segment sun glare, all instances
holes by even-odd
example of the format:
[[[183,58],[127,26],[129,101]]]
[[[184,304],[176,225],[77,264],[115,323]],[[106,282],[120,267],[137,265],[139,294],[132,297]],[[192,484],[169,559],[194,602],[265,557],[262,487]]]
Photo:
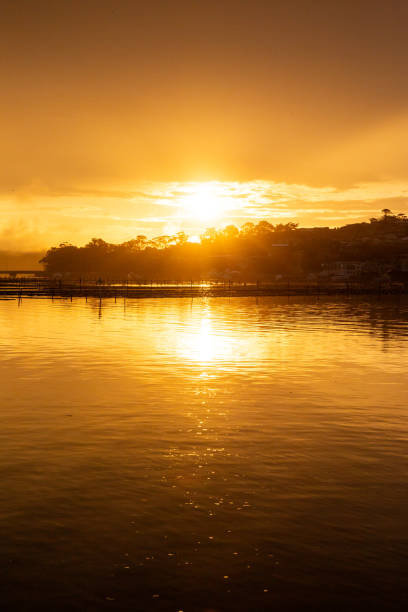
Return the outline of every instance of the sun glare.
[[[188,242],[192,243],[196,243],[197,244],[201,243],[201,240],[199,236],[195,235],[188,237]]]
[[[217,186],[211,183],[200,183],[192,186],[191,191],[184,196],[182,200],[182,205],[186,214],[198,221],[207,222],[211,222],[222,219],[228,208],[228,203],[226,198],[217,190]]]

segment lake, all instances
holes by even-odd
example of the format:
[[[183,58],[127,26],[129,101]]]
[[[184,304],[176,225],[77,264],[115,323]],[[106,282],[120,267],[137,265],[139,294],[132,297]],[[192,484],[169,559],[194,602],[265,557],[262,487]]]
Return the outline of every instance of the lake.
[[[82,299],[66,300],[30,299],[0,301],[1,486],[0,491],[0,609],[6,611],[131,611],[362,610],[401,610],[407,601],[408,539],[408,405],[408,302],[397,298],[239,298],[115,300]]]

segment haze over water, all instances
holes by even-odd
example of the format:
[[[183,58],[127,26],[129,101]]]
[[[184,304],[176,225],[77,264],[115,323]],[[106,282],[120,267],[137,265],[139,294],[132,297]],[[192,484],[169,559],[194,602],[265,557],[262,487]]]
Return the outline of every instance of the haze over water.
[[[8,586],[0,596],[0,607],[5,610],[144,610],[185,611],[312,610],[402,609],[407,594],[406,573],[408,568],[407,491],[407,411],[408,305],[406,301],[298,298],[114,300],[42,300],[0,300],[1,487],[0,491],[1,581]]]

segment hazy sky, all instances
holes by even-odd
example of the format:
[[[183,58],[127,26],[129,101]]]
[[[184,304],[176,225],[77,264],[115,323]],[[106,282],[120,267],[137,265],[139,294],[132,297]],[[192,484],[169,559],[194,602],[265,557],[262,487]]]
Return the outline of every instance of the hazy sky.
[[[175,0],[146,2],[115,0],[2,0],[0,19],[1,88],[0,93],[0,248],[28,249],[47,246],[66,240],[81,243],[97,235],[117,242],[139,234],[156,235],[182,229],[198,234],[206,226],[264,218],[271,221],[294,220],[304,225],[333,225],[364,219],[386,206],[398,212],[408,212],[408,36],[408,3],[404,1],[346,1]]]

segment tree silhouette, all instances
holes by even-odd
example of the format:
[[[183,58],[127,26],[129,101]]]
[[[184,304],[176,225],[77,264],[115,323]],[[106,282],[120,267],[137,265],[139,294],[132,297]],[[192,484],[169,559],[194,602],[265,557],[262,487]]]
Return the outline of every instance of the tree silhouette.
[[[408,257],[408,231],[408,218],[403,212],[393,216],[391,210],[384,208],[380,219],[372,217],[369,223],[356,223],[333,229],[325,228],[302,229],[292,222],[274,225],[265,220],[245,223],[240,229],[231,224],[220,230],[209,228],[202,233],[200,244],[189,242],[187,234],[183,232],[170,236],[165,235],[149,239],[141,234],[121,244],[111,244],[100,238],[94,238],[82,248],[66,242],[49,249],[42,261],[48,273],[69,275],[73,277],[115,279],[131,278],[138,279],[183,279],[208,277],[225,278],[233,273],[234,278],[249,279],[272,278],[276,275],[303,275],[311,273],[319,274],[325,266],[337,261],[383,262],[393,266],[403,257]]]

